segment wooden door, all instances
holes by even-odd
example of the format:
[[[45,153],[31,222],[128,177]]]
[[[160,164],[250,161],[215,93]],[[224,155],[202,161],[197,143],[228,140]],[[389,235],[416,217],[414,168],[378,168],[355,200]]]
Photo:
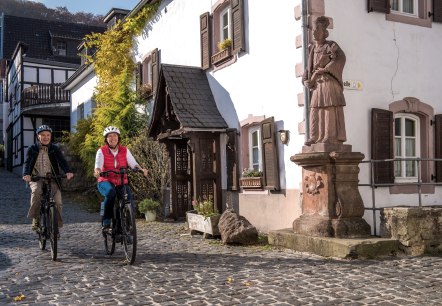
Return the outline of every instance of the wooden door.
[[[192,209],[191,203],[192,199],[192,162],[191,153],[187,145],[187,141],[183,140],[184,141],[175,142],[173,145],[169,146],[171,159],[171,186],[172,208],[172,217],[177,220],[185,219],[186,216],[186,212]]]

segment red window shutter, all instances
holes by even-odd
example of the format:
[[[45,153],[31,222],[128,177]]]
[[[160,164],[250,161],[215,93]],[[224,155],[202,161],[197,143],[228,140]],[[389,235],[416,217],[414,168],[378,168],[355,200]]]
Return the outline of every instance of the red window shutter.
[[[279,174],[278,155],[276,139],[275,133],[275,129],[274,118],[270,117],[271,118],[266,119],[261,122],[261,130],[262,152],[262,156],[264,179],[264,185],[266,189],[275,190],[280,190],[279,178]]]
[[[157,48],[152,51],[151,55],[152,75],[152,92],[155,96],[157,85],[158,87],[159,69],[160,65],[159,58],[159,52]]]
[[[385,110],[372,108],[371,127],[371,159],[375,160],[390,159],[394,158],[393,129],[393,112]],[[374,164],[374,170],[373,174],[375,183],[383,184],[394,182],[394,162],[378,162]]]
[[[439,115],[435,115],[435,158],[442,158],[442,116],[440,113]],[[436,161],[436,182],[442,182],[442,161],[438,161],[437,163]]]
[[[227,189],[232,191],[239,190],[238,178],[239,176],[238,165],[237,142],[237,130],[235,129],[227,132],[227,136],[228,138],[226,146],[226,153],[227,175]]]
[[[244,33],[244,7],[243,0],[231,0],[231,10],[232,32],[232,47],[233,53],[238,53],[245,50]]]
[[[436,22],[442,22],[442,0],[433,0],[433,21]]]
[[[200,49],[201,55],[201,65],[202,69],[206,69],[210,68],[211,56],[211,26],[210,24],[211,20],[209,12],[206,12],[200,16],[200,39],[201,51]]]
[[[390,0],[367,0],[367,4],[368,12],[373,12],[373,11],[386,13],[389,14],[390,12]]]

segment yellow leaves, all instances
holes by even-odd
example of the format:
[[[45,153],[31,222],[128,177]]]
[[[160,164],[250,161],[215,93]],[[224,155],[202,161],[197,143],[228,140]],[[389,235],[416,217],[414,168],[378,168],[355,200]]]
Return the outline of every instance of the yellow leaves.
[[[226,280],[227,285],[228,284],[232,284],[234,282],[234,278],[230,277],[229,276]],[[244,281],[243,280],[242,285],[247,286],[247,287],[252,286],[252,282],[248,281]]]
[[[20,295],[13,298],[13,299],[15,302],[22,301],[26,298],[25,297],[24,294],[20,294]]]

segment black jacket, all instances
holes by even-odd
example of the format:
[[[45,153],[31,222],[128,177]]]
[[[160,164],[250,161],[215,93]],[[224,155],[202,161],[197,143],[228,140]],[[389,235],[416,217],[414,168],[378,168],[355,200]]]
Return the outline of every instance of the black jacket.
[[[51,165],[52,165],[52,173],[56,175],[60,174],[59,171],[59,167],[63,168],[64,173],[70,173],[71,171],[67,162],[64,157],[62,152],[58,146],[52,143],[48,144],[48,153]],[[32,172],[36,163],[40,148],[40,143],[36,143],[28,148],[25,161],[23,168],[23,175],[32,175]],[[44,174],[38,174],[41,175],[46,175]]]

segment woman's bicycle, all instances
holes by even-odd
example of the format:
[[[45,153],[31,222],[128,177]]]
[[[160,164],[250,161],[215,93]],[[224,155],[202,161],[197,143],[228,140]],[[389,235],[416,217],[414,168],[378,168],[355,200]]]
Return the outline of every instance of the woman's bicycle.
[[[123,184],[121,188],[117,188],[117,196],[114,204],[110,230],[106,229],[101,230],[104,240],[105,250],[108,255],[112,255],[115,250],[115,244],[120,243],[123,245],[124,251],[128,264],[132,265],[134,262],[136,257],[137,243],[137,237],[135,217],[135,210],[130,200],[129,199],[127,185]],[[99,176],[107,176],[108,173],[113,173],[121,176],[121,181],[124,182],[124,176],[130,172],[138,172],[143,173],[143,171],[138,169],[120,168],[120,171],[110,170],[101,172]]]
[[[39,226],[37,231],[38,235],[39,245],[41,250],[45,250],[46,246],[46,241],[49,240],[51,248],[51,256],[53,261],[55,261],[57,257],[57,241],[59,236],[58,219],[59,213],[56,206],[53,196],[52,189],[52,182],[62,178],[66,178],[66,175],[53,175],[52,173],[48,173],[44,176],[31,176],[31,180],[34,181],[43,180],[43,193],[40,206]]]

